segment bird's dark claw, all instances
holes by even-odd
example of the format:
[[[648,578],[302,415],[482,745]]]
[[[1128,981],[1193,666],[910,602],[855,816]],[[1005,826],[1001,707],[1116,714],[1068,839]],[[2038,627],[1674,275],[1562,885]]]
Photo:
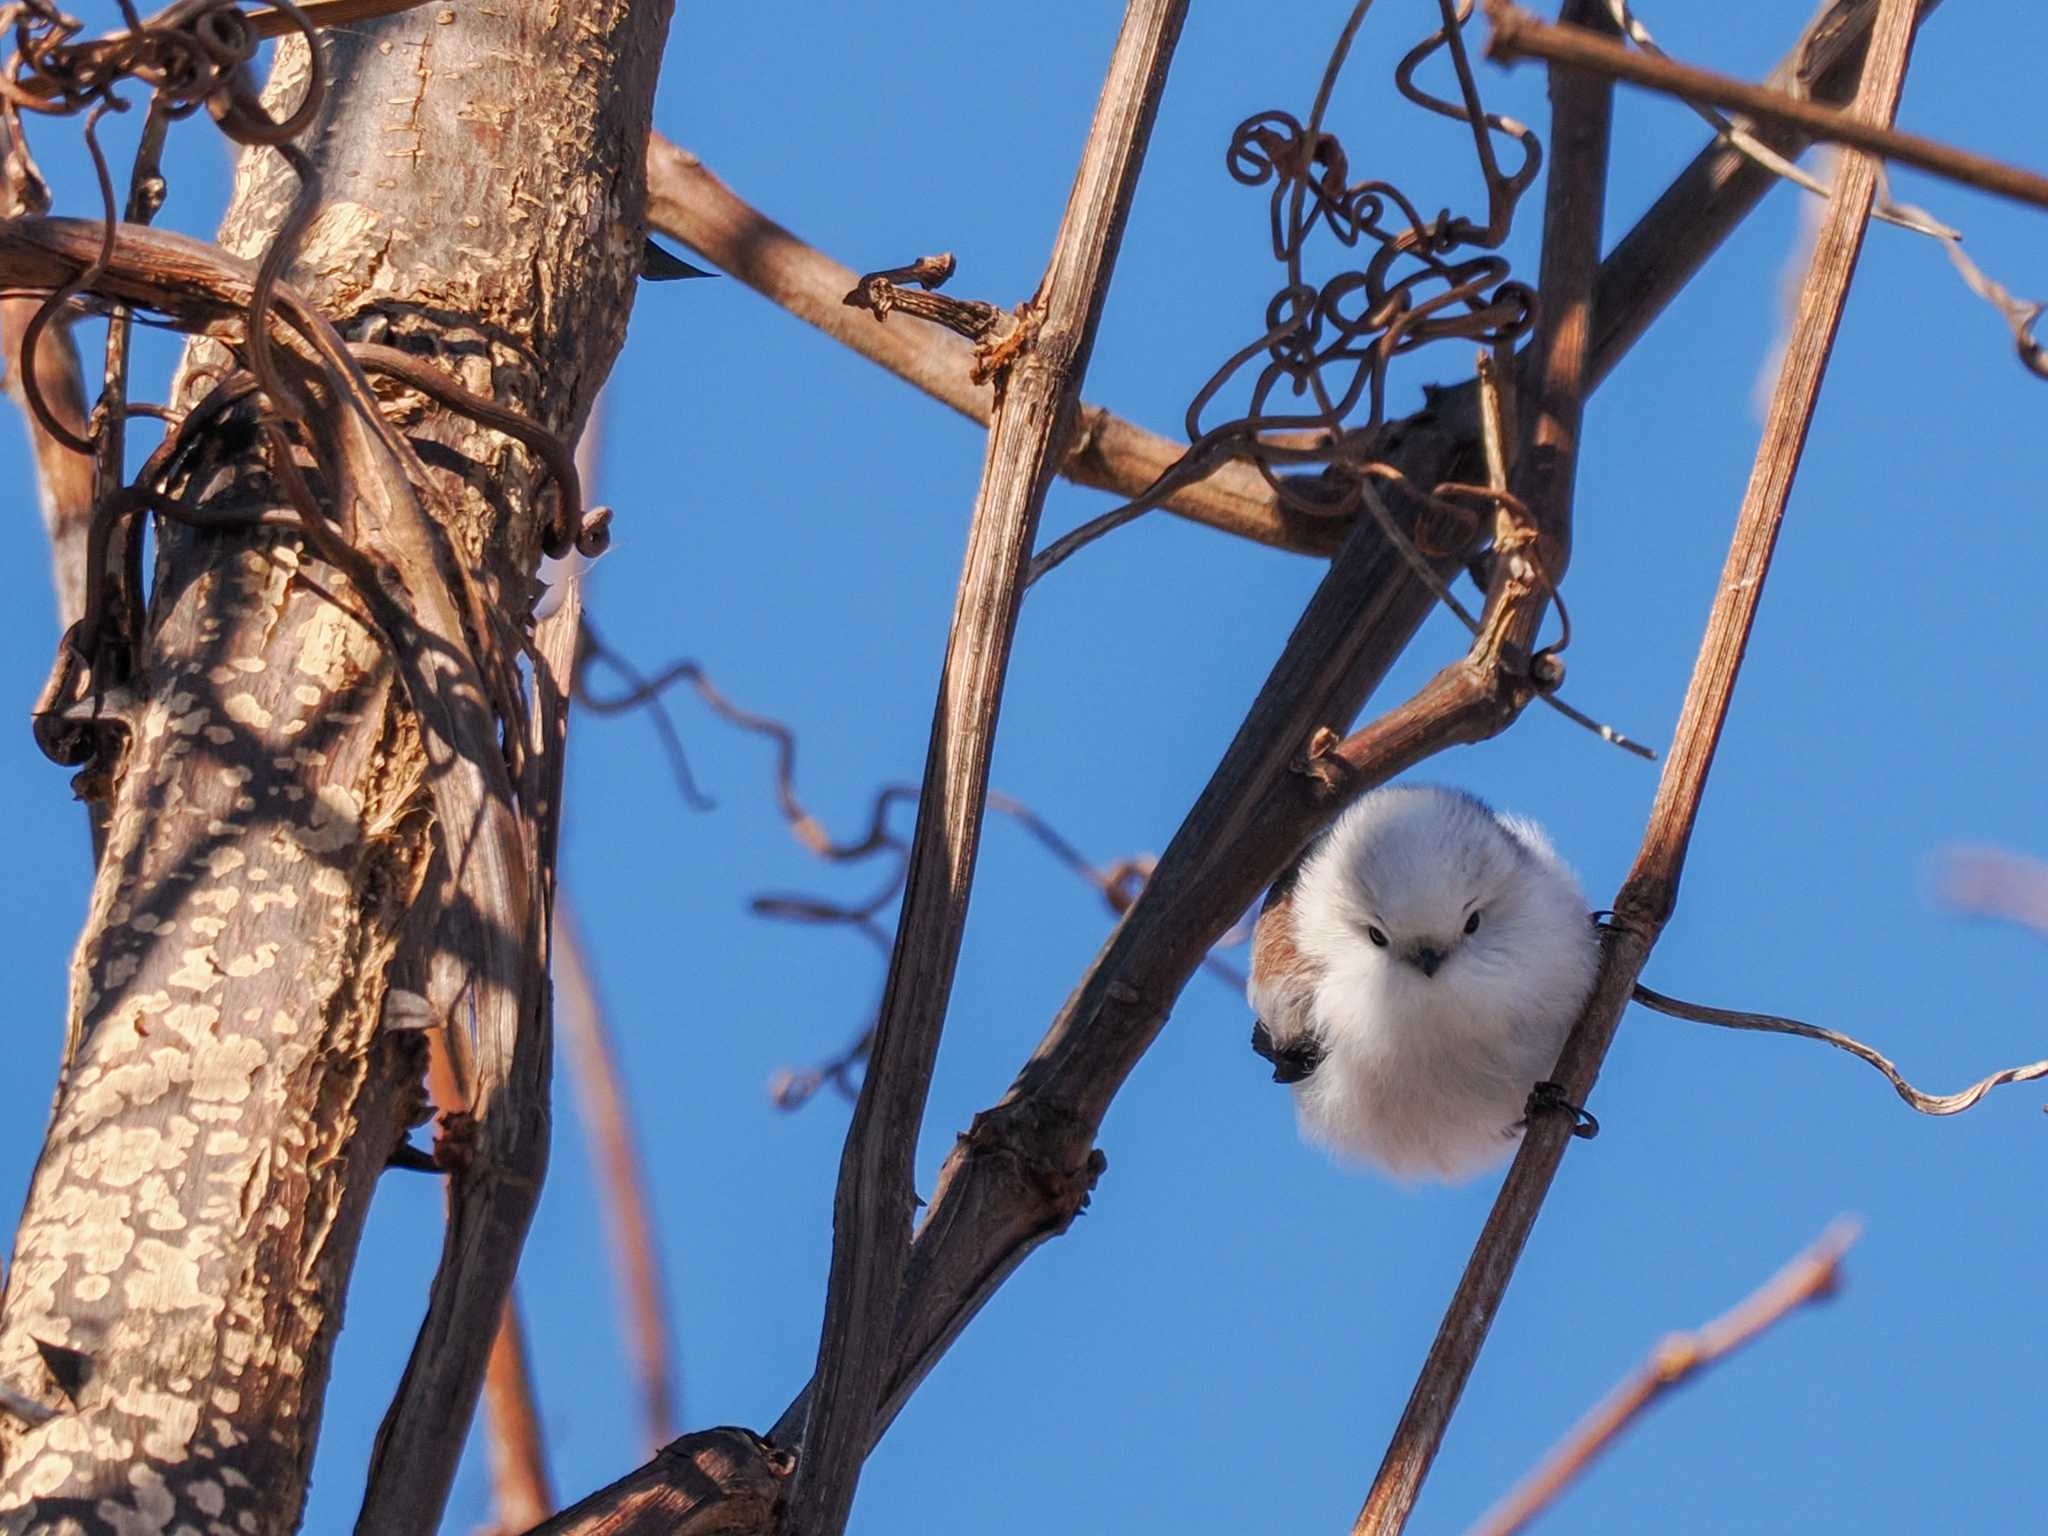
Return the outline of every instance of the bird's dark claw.
[[[1562,1113],[1572,1117],[1572,1136],[1583,1139],[1592,1139],[1599,1134],[1599,1121],[1590,1112],[1568,1100],[1561,1084],[1548,1080],[1536,1083],[1525,1104],[1524,1126],[1539,1115]]]
[[[1285,1047],[1276,1046],[1263,1020],[1255,1020],[1251,1040],[1253,1051],[1273,1064],[1273,1080],[1278,1083],[1290,1084],[1306,1080],[1322,1062],[1324,1053],[1320,1045],[1306,1036]]]

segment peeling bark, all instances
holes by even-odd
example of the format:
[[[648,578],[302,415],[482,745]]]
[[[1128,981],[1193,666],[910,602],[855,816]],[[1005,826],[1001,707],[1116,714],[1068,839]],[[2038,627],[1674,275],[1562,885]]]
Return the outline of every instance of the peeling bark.
[[[379,1027],[393,985],[424,991],[459,1030],[471,956],[434,952],[431,931],[407,916],[439,892],[429,767],[398,671],[338,572],[286,535],[165,532],[147,636],[119,730],[104,737],[110,835],[72,973],[70,1063],[18,1234],[0,1324],[0,1384],[55,1411],[35,1427],[0,1417],[0,1533],[284,1533],[297,1525],[347,1279],[377,1174],[419,1107],[420,1037]],[[328,96],[306,140],[326,193],[291,276],[348,334],[427,354],[468,385],[572,440],[622,340],[642,244],[644,142],[669,5],[625,0],[511,0],[491,8],[429,8],[327,37]],[[403,393],[390,406],[439,480],[447,563],[466,566],[513,632],[525,621],[545,499],[526,449]],[[222,244],[256,256],[297,191],[272,152],[245,152]],[[228,421],[186,493],[209,505],[274,505],[242,422]],[[295,103],[307,76],[303,46],[283,44],[270,98]],[[451,1469],[475,1401],[473,1385],[441,1424]],[[430,1530],[446,1488],[419,1487],[415,1520]],[[547,1007],[538,987],[522,1015],[545,1033]],[[468,635],[480,655],[501,637]]]

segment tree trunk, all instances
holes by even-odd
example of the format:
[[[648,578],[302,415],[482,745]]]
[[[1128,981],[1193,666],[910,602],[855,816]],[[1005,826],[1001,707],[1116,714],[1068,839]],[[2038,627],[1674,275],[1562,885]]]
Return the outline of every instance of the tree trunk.
[[[446,866],[421,724],[387,645],[363,620],[346,578],[288,534],[166,532],[137,676],[111,704],[125,719],[109,781],[109,839],[73,968],[69,1061],[16,1242],[0,1327],[0,1384],[56,1411],[37,1426],[0,1416],[0,1532],[286,1532],[297,1525],[347,1279],[376,1177],[419,1106],[420,1037],[380,1027],[389,991],[402,985],[447,1008],[469,992],[476,954],[436,953],[435,925],[414,915]],[[466,384],[572,441],[620,345],[643,247],[643,154],[670,6],[662,0],[504,0],[494,8],[434,6],[325,37],[328,95],[305,138],[325,194],[290,276],[348,335],[427,355]],[[464,566],[512,632],[526,622],[545,496],[525,448],[404,392],[387,403],[438,479],[444,567]],[[271,150],[245,150],[222,243],[259,255],[296,197],[295,179]],[[282,505],[252,450],[250,424],[229,418],[185,494],[207,506]],[[474,1344],[478,1367],[450,1374],[434,1447],[405,1524],[431,1530],[468,1421],[495,1308]],[[498,1178],[517,1188],[492,1236],[516,1249],[541,1173],[538,1162]],[[307,83],[307,51],[282,43],[270,103],[288,113]],[[522,1021],[545,1045],[546,1006],[537,957],[521,973]],[[475,655],[507,649],[495,634],[468,634]],[[179,397],[189,406],[207,383],[189,373]]]

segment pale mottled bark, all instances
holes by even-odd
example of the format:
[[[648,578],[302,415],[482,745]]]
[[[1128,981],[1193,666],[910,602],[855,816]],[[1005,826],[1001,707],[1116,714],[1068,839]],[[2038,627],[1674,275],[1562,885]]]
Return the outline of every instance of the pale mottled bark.
[[[417,1105],[418,1039],[378,1028],[390,987],[422,989],[461,1023],[467,957],[432,953],[429,925],[411,923],[438,844],[419,729],[382,641],[329,597],[347,583],[288,537],[169,533],[112,789],[109,839],[73,972],[74,1056],[19,1230],[0,1329],[0,1382],[57,1410],[39,1427],[0,1418],[0,1533],[284,1532],[298,1520],[346,1280],[377,1174]],[[572,437],[621,342],[641,245],[642,149],[669,6],[635,0],[509,0],[496,7],[430,8],[328,38],[330,95],[306,141],[327,193],[293,277],[347,332],[431,353],[469,385]],[[443,483],[449,549],[514,625],[525,612],[540,518],[529,457],[508,440],[404,396],[394,409]],[[245,154],[222,243],[254,255],[291,200],[293,179],[267,150]],[[457,1370],[409,1522],[430,1529],[475,1399]],[[268,495],[231,428],[188,492],[214,503]],[[545,1155],[543,1110],[536,1161],[501,1177],[528,1186],[479,1228],[515,1252]],[[62,1386],[38,1341],[81,1353],[87,1377]],[[306,58],[285,44],[273,93],[296,101]],[[546,1034],[546,1001],[535,983],[521,1026]],[[545,1051],[522,1057],[545,1082]]]

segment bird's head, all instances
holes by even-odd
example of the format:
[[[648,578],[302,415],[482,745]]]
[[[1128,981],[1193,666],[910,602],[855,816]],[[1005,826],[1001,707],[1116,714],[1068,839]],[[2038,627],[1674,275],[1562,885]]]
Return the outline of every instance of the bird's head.
[[[1433,788],[1400,788],[1375,792],[1344,825],[1308,874],[1316,889],[1323,943],[1362,947],[1360,962],[1376,961],[1393,976],[1428,985],[1469,967],[1474,957],[1494,949],[1494,939],[1512,928],[1536,871],[1531,857],[1486,806],[1463,795]]]

